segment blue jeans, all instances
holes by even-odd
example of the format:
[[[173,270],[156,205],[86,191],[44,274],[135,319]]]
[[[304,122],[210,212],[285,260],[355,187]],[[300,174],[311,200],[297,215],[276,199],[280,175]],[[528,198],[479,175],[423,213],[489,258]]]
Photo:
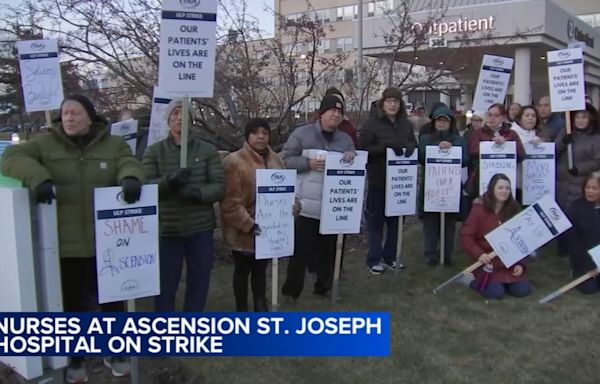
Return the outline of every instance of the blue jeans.
[[[365,213],[368,231],[368,251],[366,263],[369,268],[383,261],[389,264],[395,261],[398,236],[398,217],[385,217],[385,190],[381,188],[369,187]],[[386,229],[385,245],[383,241],[384,224],[387,228]]]
[[[156,311],[165,312],[175,311],[175,299],[181,276],[184,258],[186,263],[186,286],[183,310],[187,312],[200,312],[204,310],[208,293],[211,271],[213,263],[213,231],[209,230],[182,237],[160,237],[160,274],[161,294],[155,297]]]
[[[440,250],[439,252],[440,240],[440,221],[441,215],[438,213],[428,212],[430,213],[423,213],[421,218],[423,227],[424,253],[427,260],[439,260]],[[446,260],[451,260],[452,254],[454,247],[456,216],[452,214],[445,214],[445,245],[444,256]]]
[[[519,281],[521,282],[509,283],[487,283],[482,293],[483,296],[489,299],[494,299],[499,300],[504,297],[505,293],[509,293],[511,295],[515,297],[524,297],[530,295],[532,290],[529,281]],[[479,292],[478,287],[477,281],[473,281],[469,284],[471,288]]]

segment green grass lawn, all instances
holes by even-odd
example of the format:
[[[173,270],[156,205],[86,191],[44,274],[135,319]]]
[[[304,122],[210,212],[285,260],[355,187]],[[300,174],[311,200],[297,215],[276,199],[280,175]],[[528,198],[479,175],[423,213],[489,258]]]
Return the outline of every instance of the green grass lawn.
[[[543,257],[530,262],[529,269],[534,291],[531,297],[520,299],[508,297],[501,301],[487,301],[460,284],[452,285],[438,295],[431,294],[433,288],[468,265],[467,257],[460,253],[455,254],[455,267],[427,267],[423,261],[421,239],[422,234],[420,223],[405,229],[403,256],[408,268],[398,276],[388,272],[381,276],[371,276],[364,266],[366,245],[362,236],[351,236],[347,244],[347,254],[341,286],[342,301],[333,308],[326,299],[313,296],[307,282],[304,292],[297,304],[282,305],[282,311],[389,311],[391,315],[392,352],[388,358],[245,358],[235,357],[187,358],[181,360],[190,370],[202,375],[207,383],[491,383],[600,383],[599,296],[586,297],[576,292],[571,292],[545,306],[536,303],[541,297],[569,281],[568,262],[556,256],[548,246]],[[209,311],[231,311],[234,307],[231,282],[233,264],[222,260],[214,267],[208,306]],[[285,277],[285,262],[280,267],[280,283]]]

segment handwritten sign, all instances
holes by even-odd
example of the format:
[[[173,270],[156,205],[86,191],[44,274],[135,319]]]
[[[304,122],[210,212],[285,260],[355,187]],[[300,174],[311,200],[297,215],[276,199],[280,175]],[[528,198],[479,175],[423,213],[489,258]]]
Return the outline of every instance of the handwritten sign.
[[[505,266],[510,267],[571,227],[571,223],[555,201],[548,194],[517,215],[489,233],[485,237]]]
[[[27,41],[17,41],[16,46],[18,53],[25,108],[27,112],[45,111],[55,109],[59,109],[63,99],[63,91],[60,67],[58,56],[58,46],[56,40],[25,40]]]
[[[119,122],[111,124],[111,135],[122,136],[129,146],[133,154],[137,153],[136,152],[137,138],[138,125],[138,121],[133,119],[130,119]]]
[[[513,65],[513,59],[504,57],[489,55],[484,55],[475,93],[473,105],[473,110],[487,110],[493,103],[503,103],[506,95],[510,80],[511,73]]]
[[[512,141],[507,141],[499,146],[492,141],[482,141],[480,144],[480,151],[479,182],[480,184],[479,191],[482,196],[487,190],[489,182],[493,176],[499,173],[505,174],[509,179],[511,183],[512,197],[516,196],[516,169],[517,165],[516,158],[516,142]]]
[[[356,157],[351,161],[343,161],[343,153],[333,152],[328,152],[325,164],[325,173],[322,198],[320,224],[320,234],[341,234],[360,233],[360,226],[362,215],[366,170],[366,166],[368,155],[367,151],[357,151]]]
[[[424,212],[452,212],[456,213],[460,211],[460,201],[462,190],[461,185],[462,163],[462,148],[458,146],[454,146],[446,150],[441,149],[437,146],[426,146],[426,154],[424,190]]]
[[[123,201],[121,187],[95,188],[94,193],[96,248],[96,258],[97,266],[99,303],[105,303],[139,298],[157,295],[160,293],[158,227],[158,185],[143,185],[141,197],[139,201],[133,204],[128,204]]]
[[[255,239],[255,254],[256,259],[278,258],[293,255],[294,251],[294,225],[293,206],[295,198],[296,170],[266,169],[256,169],[256,192],[255,223],[259,225],[261,232]]]
[[[167,138],[169,130],[167,122],[166,110],[168,103],[173,99],[158,87],[154,87],[152,106],[148,133],[147,146]]]
[[[573,48],[548,52],[548,71],[550,91],[551,111],[555,112],[581,110],[585,109],[585,92],[583,62],[583,53],[581,48]]]
[[[523,190],[522,199],[523,205],[530,205],[548,193],[553,200],[555,197],[555,143],[540,143],[538,144],[524,143],[526,155],[522,165],[523,172],[522,173],[523,180],[522,185]]]
[[[399,216],[412,215],[416,214],[417,177],[418,167],[418,152],[416,149],[410,157],[397,156],[391,148],[387,148],[386,188],[385,201],[385,215],[389,217],[394,216]]]
[[[213,97],[216,30],[216,24],[217,0],[163,0],[162,5],[162,12],[160,34],[159,73],[159,87],[172,96]]]
[[[600,245],[597,246],[589,250],[588,251],[588,252],[592,258],[598,269],[600,269]]]

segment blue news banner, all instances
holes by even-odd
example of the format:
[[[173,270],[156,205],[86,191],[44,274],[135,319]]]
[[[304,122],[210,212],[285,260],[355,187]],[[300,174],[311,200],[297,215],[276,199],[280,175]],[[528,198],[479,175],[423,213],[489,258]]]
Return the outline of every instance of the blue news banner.
[[[390,314],[383,312],[319,312],[249,313],[248,314],[224,313],[0,313],[0,356],[89,356],[93,355],[156,356],[390,356]]]

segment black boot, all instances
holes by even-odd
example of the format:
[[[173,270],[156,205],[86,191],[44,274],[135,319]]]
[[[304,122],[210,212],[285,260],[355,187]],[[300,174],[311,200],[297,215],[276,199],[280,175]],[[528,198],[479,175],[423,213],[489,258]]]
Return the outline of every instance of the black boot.
[[[254,312],[268,312],[268,310],[267,301],[265,297],[255,297],[254,300]]]

